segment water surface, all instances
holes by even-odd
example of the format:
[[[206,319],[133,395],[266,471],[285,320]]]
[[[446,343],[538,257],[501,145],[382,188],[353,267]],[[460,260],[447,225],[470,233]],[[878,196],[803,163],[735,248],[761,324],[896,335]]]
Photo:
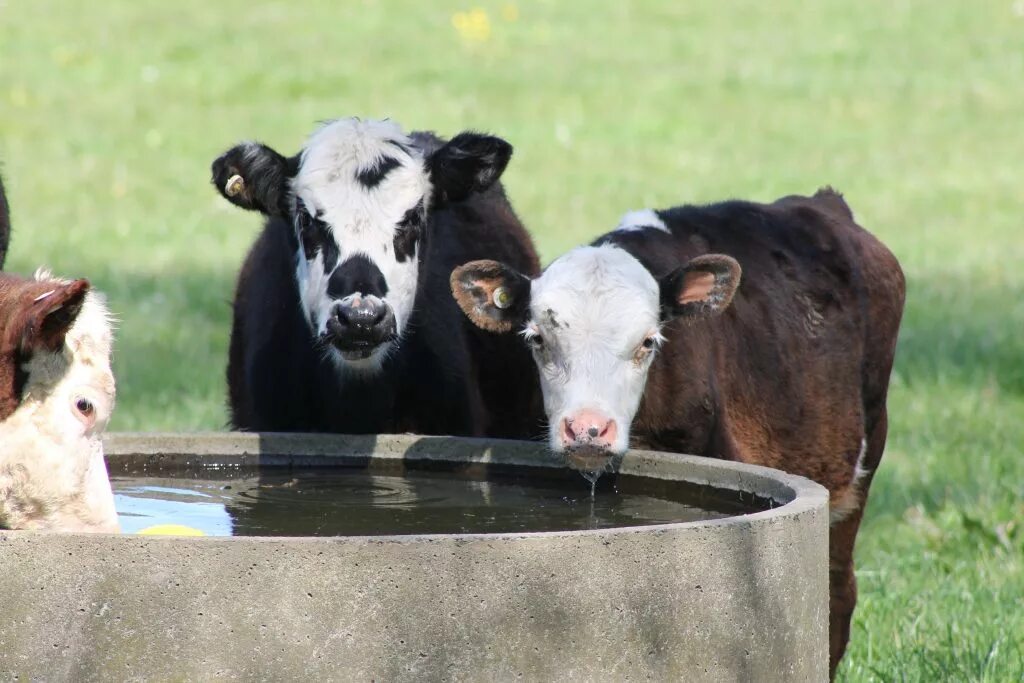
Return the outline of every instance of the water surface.
[[[441,533],[489,533],[596,529],[712,519],[763,509],[740,500],[735,492],[719,491],[684,483],[622,477],[604,483],[591,498],[591,487],[582,477],[472,476],[466,472],[408,471],[398,474],[379,474],[356,468],[301,469],[280,468],[229,472],[184,472],[174,477],[115,476],[111,478],[122,530],[130,534],[158,524],[179,524],[195,528],[211,536],[333,536]]]

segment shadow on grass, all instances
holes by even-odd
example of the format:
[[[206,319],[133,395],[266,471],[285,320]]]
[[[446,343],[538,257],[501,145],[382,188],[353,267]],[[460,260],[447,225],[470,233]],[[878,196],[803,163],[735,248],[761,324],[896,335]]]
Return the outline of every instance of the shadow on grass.
[[[995,286],[935,277],[911,280],[889,400],[890,428],[886,455],[872,486],[868,517],[901,516],[913,505],[931,513],[947,504],[963,505],[983,499],[989,504],[1002,506],[1020,493],[1013,490],[1024,477],[1024,285]]]
[[[190,271],[156,274],[135,273],[106,279],[96,278],[96,286],[106,293],[109,305],[118,321],[114,357],[114,368],[118,384],[118,404],[112,424],[114,430],[179,430],[224,429],[226,422],[225,402],[226,392],[225,374],[235,272],[202,272]]]
[[[235,273],[235,265],[220,271],[187,270],[170,273],[111,273],[94,277],[96,285],[108,294],[110,306],[119,320],[114,366],[119,381],[119,399],[113,429],[221,429],[224,425],[225,371]],[[924,424],[907,403],[907,395],[925,403],[916,409],[938,415],[951,399],[950,388],[962,394],[1016,398],[1024,396],[1024,286],[980,288],[969,283],[936,277],[911,280],[898,352],[890,408],[891,421],[890,444],[908,448],[921,446],[925,427],[939,430],[925,437],[947,438],[950,449],[988,438],[983,415],[973,424],[946,425]],[[928,443],[933,448],[944,444]]]
[[[907,304],[901,330],[896,366],[901,379],[911,387],[949,381],[968,386],[1024,396],[1024,283],[1006,287],[980,286],[974,282],[933,277],[928,279],[913,279],[908,284]]]

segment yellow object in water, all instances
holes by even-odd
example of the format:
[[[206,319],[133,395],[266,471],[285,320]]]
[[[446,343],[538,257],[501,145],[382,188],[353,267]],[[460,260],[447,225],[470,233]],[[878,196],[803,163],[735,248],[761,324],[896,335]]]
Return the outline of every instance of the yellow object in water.
[[[205,536],[204,532],[198,529],[182,525],[174,524],[162,524],[145,528],[137,532],[137,535],[181,536]]]

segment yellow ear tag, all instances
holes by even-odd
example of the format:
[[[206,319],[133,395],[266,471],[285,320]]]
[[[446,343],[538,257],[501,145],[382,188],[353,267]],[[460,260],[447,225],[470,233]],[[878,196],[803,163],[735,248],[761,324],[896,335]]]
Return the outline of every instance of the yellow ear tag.
[[[203,531],[187,526],[175,524],[162,524],[148,527],[137,532],[137,535],[168,536],[203,536],[207,535]]]
[[[510,292],[504,287],[497,287],[494,291],[492,296],[495,307],[501,309],[505,309],[510,307],[513,301],[513,298]]]
[[[244,191],[245,187],[245,182],[242,176],[238,174],[234,174],[228,179],[225,185],[225,194],[229,197],[233,197]]]

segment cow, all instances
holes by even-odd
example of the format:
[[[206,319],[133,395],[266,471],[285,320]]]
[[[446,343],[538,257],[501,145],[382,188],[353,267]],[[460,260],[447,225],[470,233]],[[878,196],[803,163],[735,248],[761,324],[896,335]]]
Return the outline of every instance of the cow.
[[[103,454],[101,438],[114,406],[115,384],[110,365],[112,342],[111,322],[102,297],[91,289],[87,280],[57,280],[45,271],[38,271],[33,279],[24,279],[8,274],[0,274],[0,528],[87,532],[118,532],[119,526]]]
[[[300,153],[287,158],[264,144],[249,141],[231,148],[212,163],[212,180],[218,192],[234,205],[264,214],[266,223],[240,269],[234,302],[227,374],[231,426],[238,430],[367,433],[416,433],[514,437],[535,436],[542,428],[542,407],[530,353],[519,342],[483,333],[464,318],[450,295],[448,279],[453,267],[472,259],[496,258],[534,275],[540,266],[531,241],[498,182],[513,152],[510,144],[494,136],[465,131],[446,141],[426,131],[406,134],[395,121],[348,118],[326,122],[311,134]]]
[[[451,289],[462,310],[481,328],[520,337],[531,348],[539,373],[552,447],[580,469],[602,470],[629,446],[713,457],[772,467],[816,480],[830,490],[830,660],[832,675],[846,648],[856,596],[852,551],[872,478],[881,458],[887,434],[886,396],[905,295],[905,281],[897,260],[883,244],[857,224],[842,196],[826,187],[811,197],[789,196],[767,205],[743,201],[629,212],[614,231],[557,259],[537,278],[494,260],[468,263],[452,272]]]
[[[2,178],[0,178],[0,271],[3,268],[10,240],[10,223],[9,204],[5,194]]]

